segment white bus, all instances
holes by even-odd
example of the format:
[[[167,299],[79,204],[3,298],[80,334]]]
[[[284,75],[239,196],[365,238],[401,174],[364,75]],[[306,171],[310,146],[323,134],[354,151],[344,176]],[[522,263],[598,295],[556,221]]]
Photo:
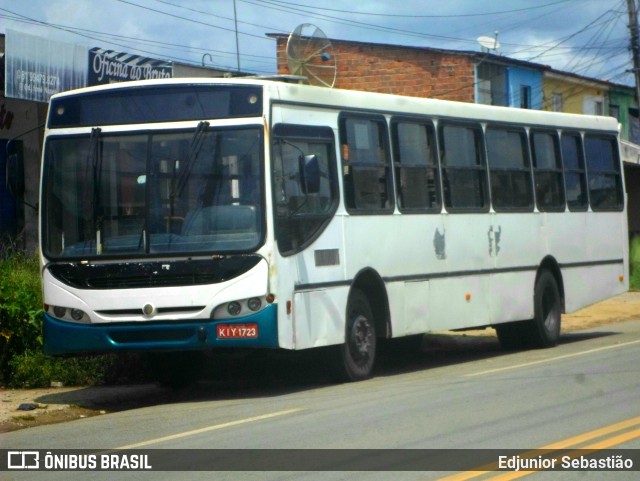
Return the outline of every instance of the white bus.
[[[117,84],[61,93],[51,98],[43,148],[40,239],[45,310],[44,333],[45,351],[51,354],[122,351],[188,351],[232,347],[302,349],[329,346],[344,379],[359,380],[371,376],[380,340],[444,330],[494,326],[504,347],[554,346],[560,335],[561,314],[628,290],[628,237],[617,122],[612,118],[563,114],[332,89],[254,79],[175,79]]]

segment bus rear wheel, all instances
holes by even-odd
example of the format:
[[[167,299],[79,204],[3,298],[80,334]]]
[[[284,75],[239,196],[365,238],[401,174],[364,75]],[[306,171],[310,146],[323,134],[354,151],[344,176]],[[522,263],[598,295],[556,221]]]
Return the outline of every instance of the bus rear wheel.
[[[350,295],[347,307],[345,342],[340,347],[340,373],[342,378],[348,381],[358,381],[366,379],[372,375],[376,354],[376,335],[374,317],[367,297],[359,289],[353,289]]]
[[[527,323],[527,334],[526,338],[531,347],[540,347],[542,348],[555,346],[559,340],[561,324],[561,302],[558,285],[554,276],[548,271],[543,271],[539,276],[534,289],[534,318]]]

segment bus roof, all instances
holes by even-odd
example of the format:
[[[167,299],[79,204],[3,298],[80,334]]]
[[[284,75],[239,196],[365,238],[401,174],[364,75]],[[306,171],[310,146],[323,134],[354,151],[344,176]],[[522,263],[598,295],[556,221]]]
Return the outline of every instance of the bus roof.
[[[62,97],[86,94],[119,89],[133,89],[145,86],[208,85],[247,85],[262,86],[267,96],[273,101],[284,103],[294,103],[343,110],[349,110],[413,116],[428,116],[434,118],[453,118],[463,120],[485,121],[588,130],[601,130],[618,133],[619,129],[618,121],[613,117],[565,113],[478,104],[464,102],[388,94],[312,86],[269,79],[262,79],[257,78],[180,78],[126,82],[90,87],[58,93],[52,96],[52,100]]]

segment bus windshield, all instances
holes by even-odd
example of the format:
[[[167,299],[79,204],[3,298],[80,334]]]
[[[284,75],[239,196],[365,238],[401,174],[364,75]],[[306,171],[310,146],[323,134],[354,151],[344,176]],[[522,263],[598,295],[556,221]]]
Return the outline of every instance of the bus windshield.
[[[207,122],[200,122],[195,130],[112,134],[103,134],[97,127],[84,136],[53,136],[48,138],[45,148],[43,176],[42,234],[43,252],[49,258],[134,257],[186,253],[246,252],[255,250],[263,240],[263,176],[261,148],[263,144],[261,127],[212,129]]]

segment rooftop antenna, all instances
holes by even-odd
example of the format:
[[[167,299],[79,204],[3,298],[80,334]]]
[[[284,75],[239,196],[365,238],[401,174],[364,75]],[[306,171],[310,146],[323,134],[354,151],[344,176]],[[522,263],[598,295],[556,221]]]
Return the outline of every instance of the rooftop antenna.
[[[498,36],[499,32],[495,30],[494,37],[486,36],[481,36],[476,39],[480,45],[482,52],[488,53],[492,51],[495,52],[499,49],[500,45],[498,40]]]
[[[313,24],[305,23],[297,26],[288,39],[286,50],[286,57],[290,75],[307,77],[309,84],[332,88],[335,84],[337,72],[336,61],[331,43],[322,30]]]

